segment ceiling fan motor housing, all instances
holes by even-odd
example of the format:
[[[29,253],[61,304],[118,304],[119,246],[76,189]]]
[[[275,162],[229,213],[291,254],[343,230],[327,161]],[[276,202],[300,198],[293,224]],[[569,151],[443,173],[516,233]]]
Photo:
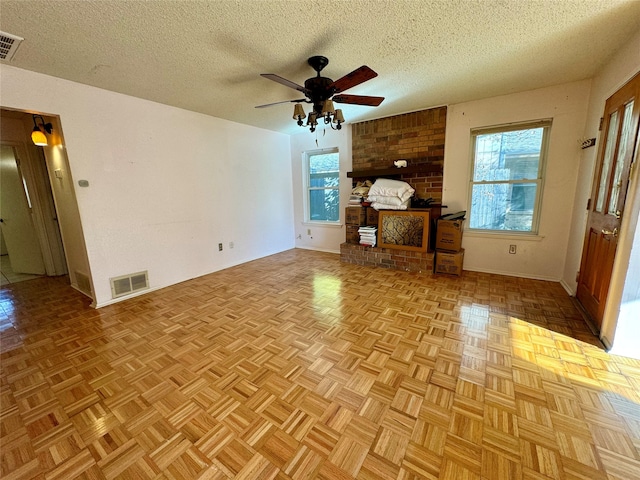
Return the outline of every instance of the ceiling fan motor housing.
[[[306,94],[313,104],[315,112],[319,115],[321,114],[323,107],[323,102],[331,97],[335,93],[334,89],[330,89],[329,87],[333,82],[333,80],[329,78],[320,76],[320,72],[328,65],[329,61],[327,57],[321,56],[313,56],[308,58],[307,62],[317,73],[317,77],[311,78],[305,81],[305,88],[309,92]]]
[[[308,92],[306,96],[310,99],[314,106],[314,110],[319,114],[322,110],[322,103],[333,95],[334,91],[329,87],[333,82],[331,78],[317,76],[309,79],[305,81],[305,88]]]

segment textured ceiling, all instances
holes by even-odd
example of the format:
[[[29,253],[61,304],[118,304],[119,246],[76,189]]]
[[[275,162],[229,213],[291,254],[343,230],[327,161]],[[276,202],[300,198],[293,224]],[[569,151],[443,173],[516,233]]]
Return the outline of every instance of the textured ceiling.
[[[365,63],[380,75],[345,92],[351,94],[386,96],[380,107],[342,106],[347,123],[590,78],[640,27],[640,1],[594,0],[482,0],[405,0],[383,1],[362,0],[286,1],[259,0],[215,1],[92,1],[2,0],[0,7],[0,30],[26,38],[10,65],[226,119],[291,134],[303,131],[292,119],[292,103],[255,110],[256,105],[300,98],[300,92],[260,77],[259,73],[274,73],[299,84],[315,74],[305,61],[310,55],[325,55],[331,61],[322,74],[335,80]]]

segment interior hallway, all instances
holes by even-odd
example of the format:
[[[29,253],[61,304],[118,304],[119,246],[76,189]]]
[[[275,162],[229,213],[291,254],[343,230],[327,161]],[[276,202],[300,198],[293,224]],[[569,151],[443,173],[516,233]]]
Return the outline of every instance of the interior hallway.
[[[429,276],[339,263],[338,255],[302,250],[292,250],[199,278],[97,310],[89,308],[89,299],[67,286],[61,278],[41,278],[3,287],[0,299],[1,363],[0,476],[7,479],[134,478],[303,478],[346,479],[354,478],[631,480],[640,478],[640,361],[604,353],[560,284],[470,272],[461,277]]]

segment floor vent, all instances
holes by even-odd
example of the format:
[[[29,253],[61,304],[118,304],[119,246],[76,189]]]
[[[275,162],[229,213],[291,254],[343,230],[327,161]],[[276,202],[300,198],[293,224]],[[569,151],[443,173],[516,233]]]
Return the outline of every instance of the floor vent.
[[[20,44],[24,39],[20,37],[4,32],[0,31],[0,59],[5,60],[11,60],[15,54]]]
[[[123,276],[115,277],[110,279],[111,284],[112,298],[116,298],[143,290],[149,288],[148,279],[148,272],[146,271]]]
[[[80,291],[91,297],[92,297],[92,292],[90,280],[88,276],[83,273],[77,271],[75,272],[76,282],[77,286]]]

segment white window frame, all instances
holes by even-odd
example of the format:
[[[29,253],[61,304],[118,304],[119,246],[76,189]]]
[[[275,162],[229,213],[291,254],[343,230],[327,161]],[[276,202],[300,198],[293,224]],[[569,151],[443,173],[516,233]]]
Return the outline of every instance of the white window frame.
[[[466,228],[470,233],[510,236],[538,236],[544,185],[552,119],[543,119],[538,120],[471,129],[471,139],[470,170],[468,196],[468,220]],[[480,135],[531,129],[544,128],[543,132],[540,153],[537,178],[533,179],[504,180],[500,181],[474,181],[475,161],[477,138]],[[536,195],[533,209],[531,230],[527,231],[472,228],[470,220],[472,212],[473,189],[474,185],[493,184],[520,184],[537,184]]]
[[[304,217],[304,222],[308,224],[335,226],[341,224],[342,212],[340,205],[340,164],[339,149],[336,147],[313,150],[303,152],[303,195]],[[338,168],[338,185],[335,187],[310,187],[310,161],[311,157],[316,155],[333,154],[338,154],[339,165]],[[319,220],[311,220],[310,215],[310,192],[313,190],[325,190],[328,189],[337,190],[339,200],[338,209],[338,219],[335,221]]]

